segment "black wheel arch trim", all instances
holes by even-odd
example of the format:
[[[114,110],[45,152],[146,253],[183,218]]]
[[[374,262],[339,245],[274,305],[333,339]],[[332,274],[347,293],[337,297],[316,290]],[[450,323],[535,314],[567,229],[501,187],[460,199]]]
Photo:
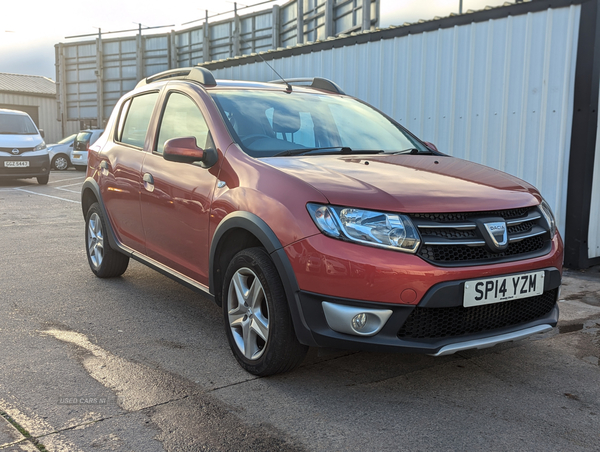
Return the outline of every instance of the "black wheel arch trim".
[[[86,218],[87,213],[85,203],[85,194],[87,190],[92,191],[97,203],[98,203],[103,215],[106,220],[107,236],[110,245],[113,249],[117,249],[124,254],[132,258],[133,253],[129,249],[118,242],[104,204],[103,201],[98,183],[91,177],[87,177],[82,186],[81,195],[81,202],[83,217]]]
[[[209,259],[209,285],[211,294],[215,294],[216,286],[215,264],[217,257],[217,249],[221,240],[225,234],[233,229],[242,229],[254,235],[270,255],[277,269],[284,287],[293,323],[298,340],[304,345],[315,346],[316,342],[309,327],[305,321],[299,297],[300,290],[291,264],[281,243],[273,231],[264,220],[252,213],[243,211],[229,213],[218,225],[212,238]]]

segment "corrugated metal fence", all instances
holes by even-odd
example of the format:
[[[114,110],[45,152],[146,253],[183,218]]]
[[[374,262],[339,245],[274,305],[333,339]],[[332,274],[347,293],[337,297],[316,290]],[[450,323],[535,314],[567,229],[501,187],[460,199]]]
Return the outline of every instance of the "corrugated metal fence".
[[[600,117],[597,125],[595,156],[593,174],[592,191],[588,237],[588,258],[592,259],[600,257],[600,141],[598,138],[600,135]]]
[[[207,17],[203,24],[184,30],[161,34],[133,36],[109,39],[101,35],[93,41],[61,43],[56,45],[56,57],[59,118],[72,120],[95,119],[98,125],[108,118],[117,100],[125,93],[131,90],[140,79],[171,68],[191,66],[208,61],[218,60],[316,40],[370,28],[378,24],[379,0],[292,0],[281,6],[274,6],[269,9],[209,24]]]
[[[560,229],[564,233],[574,80],[580,5],[572,6],[441,29],[433,31],[273,59],[270,63],[284,77],[305,77],[320,76],[332,79],[348,93],[374,105],[397,120],[420,137],[436,144],[441,151],[457,157],[485,164],[520,177],[537,186],[555,210]],[[244,63],[239,61],[238,65],[212,69],[217,78],[266,81],[277,77],[263,62]]]

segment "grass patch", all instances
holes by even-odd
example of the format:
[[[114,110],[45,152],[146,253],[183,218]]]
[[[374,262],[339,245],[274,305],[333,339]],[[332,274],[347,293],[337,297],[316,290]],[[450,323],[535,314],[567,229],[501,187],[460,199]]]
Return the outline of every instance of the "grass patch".
[[[8,421],[12,425],[30,442],[41,452],[48,452],[44,445],[39,442],[38,440],[31,436],[31,434],[25,429],[9,415],[1,410],[0,415]]]

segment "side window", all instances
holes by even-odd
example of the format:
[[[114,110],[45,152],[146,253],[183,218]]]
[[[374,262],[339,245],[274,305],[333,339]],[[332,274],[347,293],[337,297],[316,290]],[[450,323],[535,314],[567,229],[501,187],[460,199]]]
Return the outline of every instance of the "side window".
[[[203,149],[207,149],[214,146],[211,139],[208,126],[200,110],[193,100],[185,95],[175,92],[168,96],[167,103],[161,121],[156,148],[157,153],[162,154],[164,149],[165,142],[172,138],[195,137],[197,146]]]
[[[155,104],[158,97],[158,93],[151,93],[141,95],[127,101],[122,110],[121,117],[119,121],[119,128],[117,140],[123,143],[138,147],[143,148],[148,127]]]

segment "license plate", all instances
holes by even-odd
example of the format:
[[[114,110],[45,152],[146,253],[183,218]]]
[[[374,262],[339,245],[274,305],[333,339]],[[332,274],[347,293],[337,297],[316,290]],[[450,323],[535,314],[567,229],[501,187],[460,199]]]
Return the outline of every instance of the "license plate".
[[[5,167],[29,167],[29,161],[5,161],[4,164]]]
[[[81,159],[82,157],[81,155],[77,155],[73,154],[72,157],[72,158],[77,159]]]
[[[469,307],[495,303],[524,298],[543,294],[545,271],[539,271],[537,272],[520,274],[477,280],[472,280],[465,282],[463,303],[464,307]]]

